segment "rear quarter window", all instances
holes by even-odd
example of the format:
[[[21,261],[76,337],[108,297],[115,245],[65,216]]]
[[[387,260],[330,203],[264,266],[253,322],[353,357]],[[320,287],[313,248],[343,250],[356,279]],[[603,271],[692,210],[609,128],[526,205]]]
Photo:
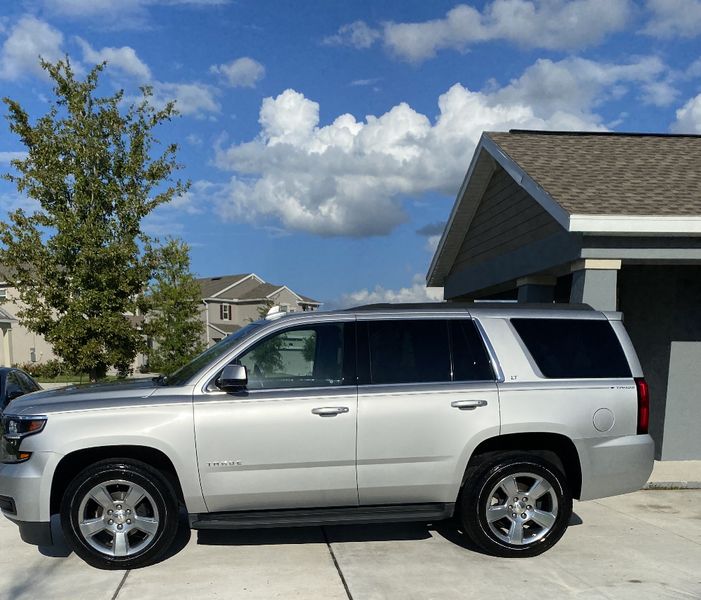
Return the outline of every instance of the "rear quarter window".
[[[548,378],[624,378],[631,377],[631,372],[625,355],[616,335],[608,321],[604,320],[574,319],[547,319],[514,318],[510,321],[526,346],[543,375]]]

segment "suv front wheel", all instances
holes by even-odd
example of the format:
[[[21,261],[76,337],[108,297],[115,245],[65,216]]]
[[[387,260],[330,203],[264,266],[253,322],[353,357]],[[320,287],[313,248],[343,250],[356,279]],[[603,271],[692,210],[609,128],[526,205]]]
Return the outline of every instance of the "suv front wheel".
[[[525,454],[501,455],[487,462],[470,475],[464,485],[460,503],[460,519],[467,535],[488,553],[503,557],[528,557],[540,554],[550,548],[562,537],[568,526],[572,510],[572,499],[565,476],[551,463],[539,457]]]
[[[64,493],[61,505],[61,524],[66,539],[77,555],[94,567],[108,569],[129,569],[144,566],[156,561],[171,545],[177,531],[178,521],[178,505],[173,488],[162,474],[144,463],[124,459],[103,461],[89,467],[76,476]]]

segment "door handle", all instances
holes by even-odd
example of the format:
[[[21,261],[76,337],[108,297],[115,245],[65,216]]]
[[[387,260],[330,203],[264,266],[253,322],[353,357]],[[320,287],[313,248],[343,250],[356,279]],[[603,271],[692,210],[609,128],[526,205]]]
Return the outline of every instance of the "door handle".
[[[479,407],[485,406],[489,403],[485,400],[459,400],[451,402],[451,407],[457,408],[461,410],[473,410]]]
[[[338,407],[321,407],[312,409],[312,414],[318,415],[324,417],[334,416],[345,413],[349,412],[349,408],[344,406]]]

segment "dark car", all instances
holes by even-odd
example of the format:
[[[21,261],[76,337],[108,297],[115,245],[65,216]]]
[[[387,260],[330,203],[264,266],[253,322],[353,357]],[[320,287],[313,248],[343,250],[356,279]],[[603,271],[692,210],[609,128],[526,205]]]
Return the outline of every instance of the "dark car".
[[[29,374],[19,369],[7,367],[0,367],[0,413],[14,399],[25,394],[43,389]]]

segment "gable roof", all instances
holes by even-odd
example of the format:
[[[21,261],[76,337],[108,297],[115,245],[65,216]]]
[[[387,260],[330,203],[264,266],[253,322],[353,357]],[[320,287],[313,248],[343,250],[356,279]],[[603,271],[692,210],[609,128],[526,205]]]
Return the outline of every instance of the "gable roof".
[[[230,275],[202,278],[196,279],[200,286],[202,298],[220,298],[224,300],[264,300],[279,290],[286,289],[303,303],[308,304],[320,305],[321,303],[311,298],[298,294],[285,285],[278,285],[264,282],[261,278],[253,273]]]
[[[244,274],[238,274],[200,278],[196,279],[200,286],[202,298],[212,297],[221,292],[241,282],[245,279],[253,275],[252,273],[246,273]]]
[[[570,214],[625,215],[701,215],[701,136],[603,133],[568,133],[512,130],[508,133],[486,133],[503,152],[534,180],[543,190]]]
[[[701,169],[701,136],[691,135],[584,132],[556,132],[513,130],[506,132],[485,132],[480,139],[427,274],[427,285],[441,286],[452,266],[492,175],[499,165],[568,232],[613,235],[701,235]]]

